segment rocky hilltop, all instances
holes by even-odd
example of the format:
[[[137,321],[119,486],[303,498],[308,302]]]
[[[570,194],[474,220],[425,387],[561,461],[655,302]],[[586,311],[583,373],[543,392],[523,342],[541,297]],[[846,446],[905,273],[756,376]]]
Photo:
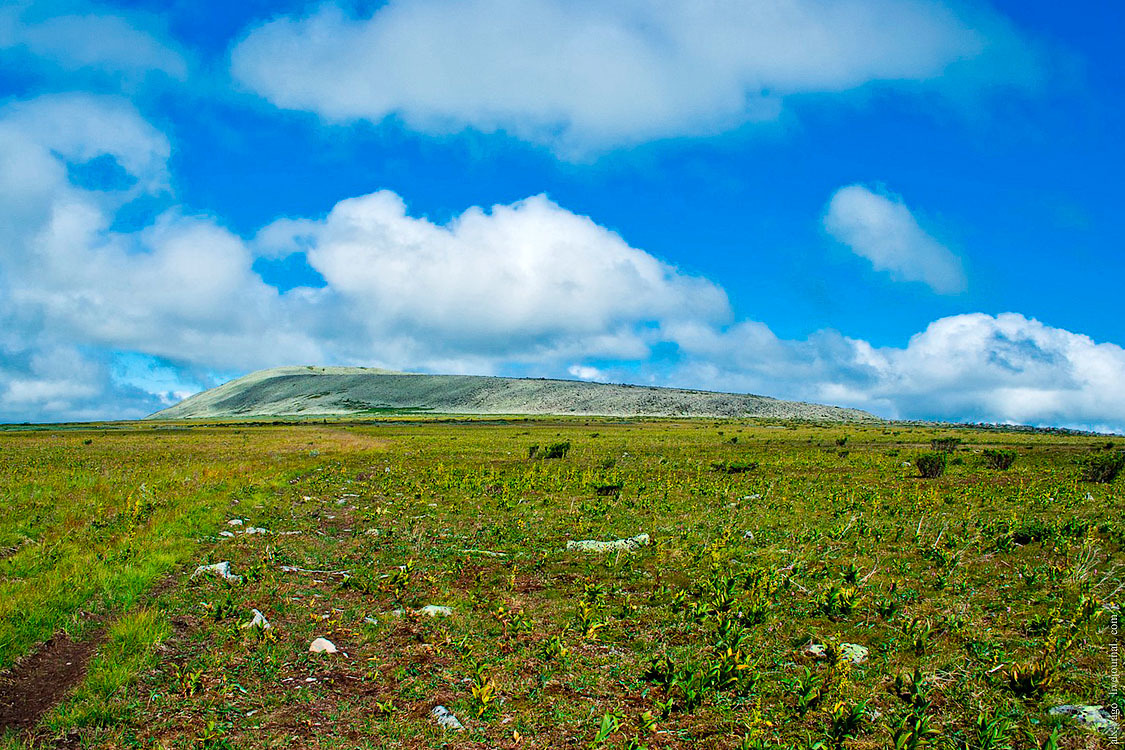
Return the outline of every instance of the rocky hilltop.
[[[846,421],[876,421],[875,417],[860,410],[798,402],[784,401],[763,396],[632,385],[607,384],[579,381],[460,375],[432,375],[394,372],[367,367],[279,367],[254,373],[190,397],[176,405],[151,415],[149,419],[175,419],[334,415],[361,415],[393,410],[415,410],[446,414],[489,414],[696,417],[759,417],[783,419]]]

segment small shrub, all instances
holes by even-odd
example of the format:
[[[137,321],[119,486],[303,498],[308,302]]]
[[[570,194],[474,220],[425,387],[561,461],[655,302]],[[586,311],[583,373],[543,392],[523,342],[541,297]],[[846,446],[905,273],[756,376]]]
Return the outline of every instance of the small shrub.
[[[922,454],[917,457],[915,461],[915,465],[918,469],[921,477],[931,479],[939,477],[944,474],[946,467],[946,458],[947,454],[936,452]]]
[[[711,468],[716,471],[728,474],[737,474],[752,471],[758,467],[757,462],[747,461],[718,461],[711,464]]]
[[[953,437],[943,437],[931,440],[931,446],[934,451],[945,453],[953,453],[962,442],[961,438]]]
[[[1082,463],[1082,480],[1087,482],[1104,483],[1113,482],[1125,466],[1125,451],[1112,454],[1100,454],[1091,456]]]
[[[982,451],[982,456],[987,466],[992,469],[1002,471],[1009,469],[1017,458],[1017,454],[1014,450],[998,449],[986,449]]]
[[[572,444],[568,441],[564,441],[550,444],[544,447],[536,445],[530,447],[528,453],[528,459],[558,459],[565,458],[569,452]]]

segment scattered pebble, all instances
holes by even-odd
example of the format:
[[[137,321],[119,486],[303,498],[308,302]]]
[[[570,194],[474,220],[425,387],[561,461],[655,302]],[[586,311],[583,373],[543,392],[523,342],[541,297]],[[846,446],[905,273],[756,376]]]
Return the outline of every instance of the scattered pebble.
[[[575,541],[567,541],[566,550],[574,550],[592,552],[631,551],[650,544],[650,537],[646,532],[631,538],[608,541],[587,540]]]
[[[219,536],[227,538],[232,538],[236,535],[235,534],[229,531],[224,530],[224,531],[219,532]]]
[[[226,522],[231,526],[240,526],[243,524],[243,520],[239,519],[233,519]]]
[[[312,653],[326,653],[333,654],[337,653],[337,647],[330,641],[322,637],[317,637],[310,645],[309,651]]]
[[[431,711],[431,715],[442,728],[451,731],[463,731],[463,726],[456,716],[448,709],[442,705],[438,705]]]

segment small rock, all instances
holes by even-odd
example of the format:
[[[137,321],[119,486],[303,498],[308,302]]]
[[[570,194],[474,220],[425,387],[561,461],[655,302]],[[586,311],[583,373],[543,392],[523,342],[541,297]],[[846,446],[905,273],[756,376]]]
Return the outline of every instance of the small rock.
[[[250,629],[259,628],[263,630],[270,629],[272,626],[260,611],[256,609],[252,609],[253,619],[239,626],[244,629]]]
[[[269,532],[267,529],[259,527],[250,526],[246,528],[240,533],[253,535],[254,534],[268,534]]]
[[[452,610],[449,606],[427,605],[418,610],[418,613],[432,617],[440,616],[445,617],[452,615]]]
[[[230,564],[227,560],[210,565],[203,565],[196,568],[191,577],[193,579],[201,575],[217,575],[230,582],[235,583],[241,583],[242,577],[231,572]]]
[[[219,532],[219,536],[227,538],[232,538],[236,535],[235,534],[229,531],[224,530],[224,531]]]
[[[744,532],[743,537],[750,540],[754,540],[754,535],[752,531],[748,530]]]
[[[226,522],[231,526],[240,526],[243,524],[243,520],[239,519],[233,519]]]
[[[423,615],[431,617],[446,617],[452,615],[452,609],[446,606],[432,605],[427,605],[413,612],[418,615]],[[406,614],[406,610],[402,609],[396,609],[391,612],[392,615],[398,616],[402,616]]]
[[[442,705],[438,705],[431,711],[431,715],[442,728],[451,731],[463,731],[463,726],[456,716],[448,709]]]
[[[370,616],[364,617],[364,623],[374,626],[378,624],[378,620],[375,618]]]
[[[575,541],[567,541],[566,550],[574,550],[592,552],[631,551],[650,544],[650,537],[646,532],[631,538],[608,541],[587,540]]]
[[[810,642],[804,649],[804,654],[812,657],[818,660],[826,658],[827,653],[824,645]]]
[[[868,660],[870,652],[868,648],[859,644],[843,643],[839,645],[839,652],[842,658],[854,666],[862,664]],[[804,654],[819,660],[828,659],[828,653],[825,645],[811,642],[804,648]]]
[[[847,643],[843,643],[840,647],[840,651],[844,658],[848,660],[853,665],[857,666],[867,661],[870,653],[868,648],[859,644]]]
[[[1110,714],[1101,706],[1089,705],[1074,705],[1066,704],[1054,707],[1049,710],[1049,715],[1062,715],[1070,718],[1077,723],[1107,734],[1115,734],[1118,728],[1117,724],[1110,718]]]
[[[322,637],[317,637],[310,645],[309,651],[312,653],[326,653],[333,654],[337,653],[337,647],[330,641]]]

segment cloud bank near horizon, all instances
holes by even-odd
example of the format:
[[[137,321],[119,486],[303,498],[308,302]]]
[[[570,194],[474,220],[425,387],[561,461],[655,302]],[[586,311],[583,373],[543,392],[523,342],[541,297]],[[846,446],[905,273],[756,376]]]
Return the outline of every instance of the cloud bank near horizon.
[[[248,238],[236,236],[215,219],[172,208],[139,230],[120,230],[116,220],[137,199],[170,192],[168,139],[119,98],[72,94],[45,96],[0,107],[0,287],[0,419],[8,421],[139,417],[182,395],[123,374],[122,357],[146,357],[174,373],[165,381],[205,384],[209,373],[236,373],[285,363],[360,364],[417,370],[488,373],[522,371],[752,392],[866,408],[884,416],[1051,424],[1125,430],[1125,349],[1013,313],[957,315],[936,320],[900,347],[881,347],[828,330],[799,341],[779,338],[762,322],[737,319],[722,287],[660,260],[595,222],[540,196],[486,209],[471,207],[444,225],[411,215],[402,198],[386,190],[341,201],[324,216],[278,219]],[[254,270],[256,260],[298,254],[325,280],[323,286],[279,290]],[[99,182],[84,176],[91,164],[113,177]],[[657,347],[675,356],[652,357]]]

